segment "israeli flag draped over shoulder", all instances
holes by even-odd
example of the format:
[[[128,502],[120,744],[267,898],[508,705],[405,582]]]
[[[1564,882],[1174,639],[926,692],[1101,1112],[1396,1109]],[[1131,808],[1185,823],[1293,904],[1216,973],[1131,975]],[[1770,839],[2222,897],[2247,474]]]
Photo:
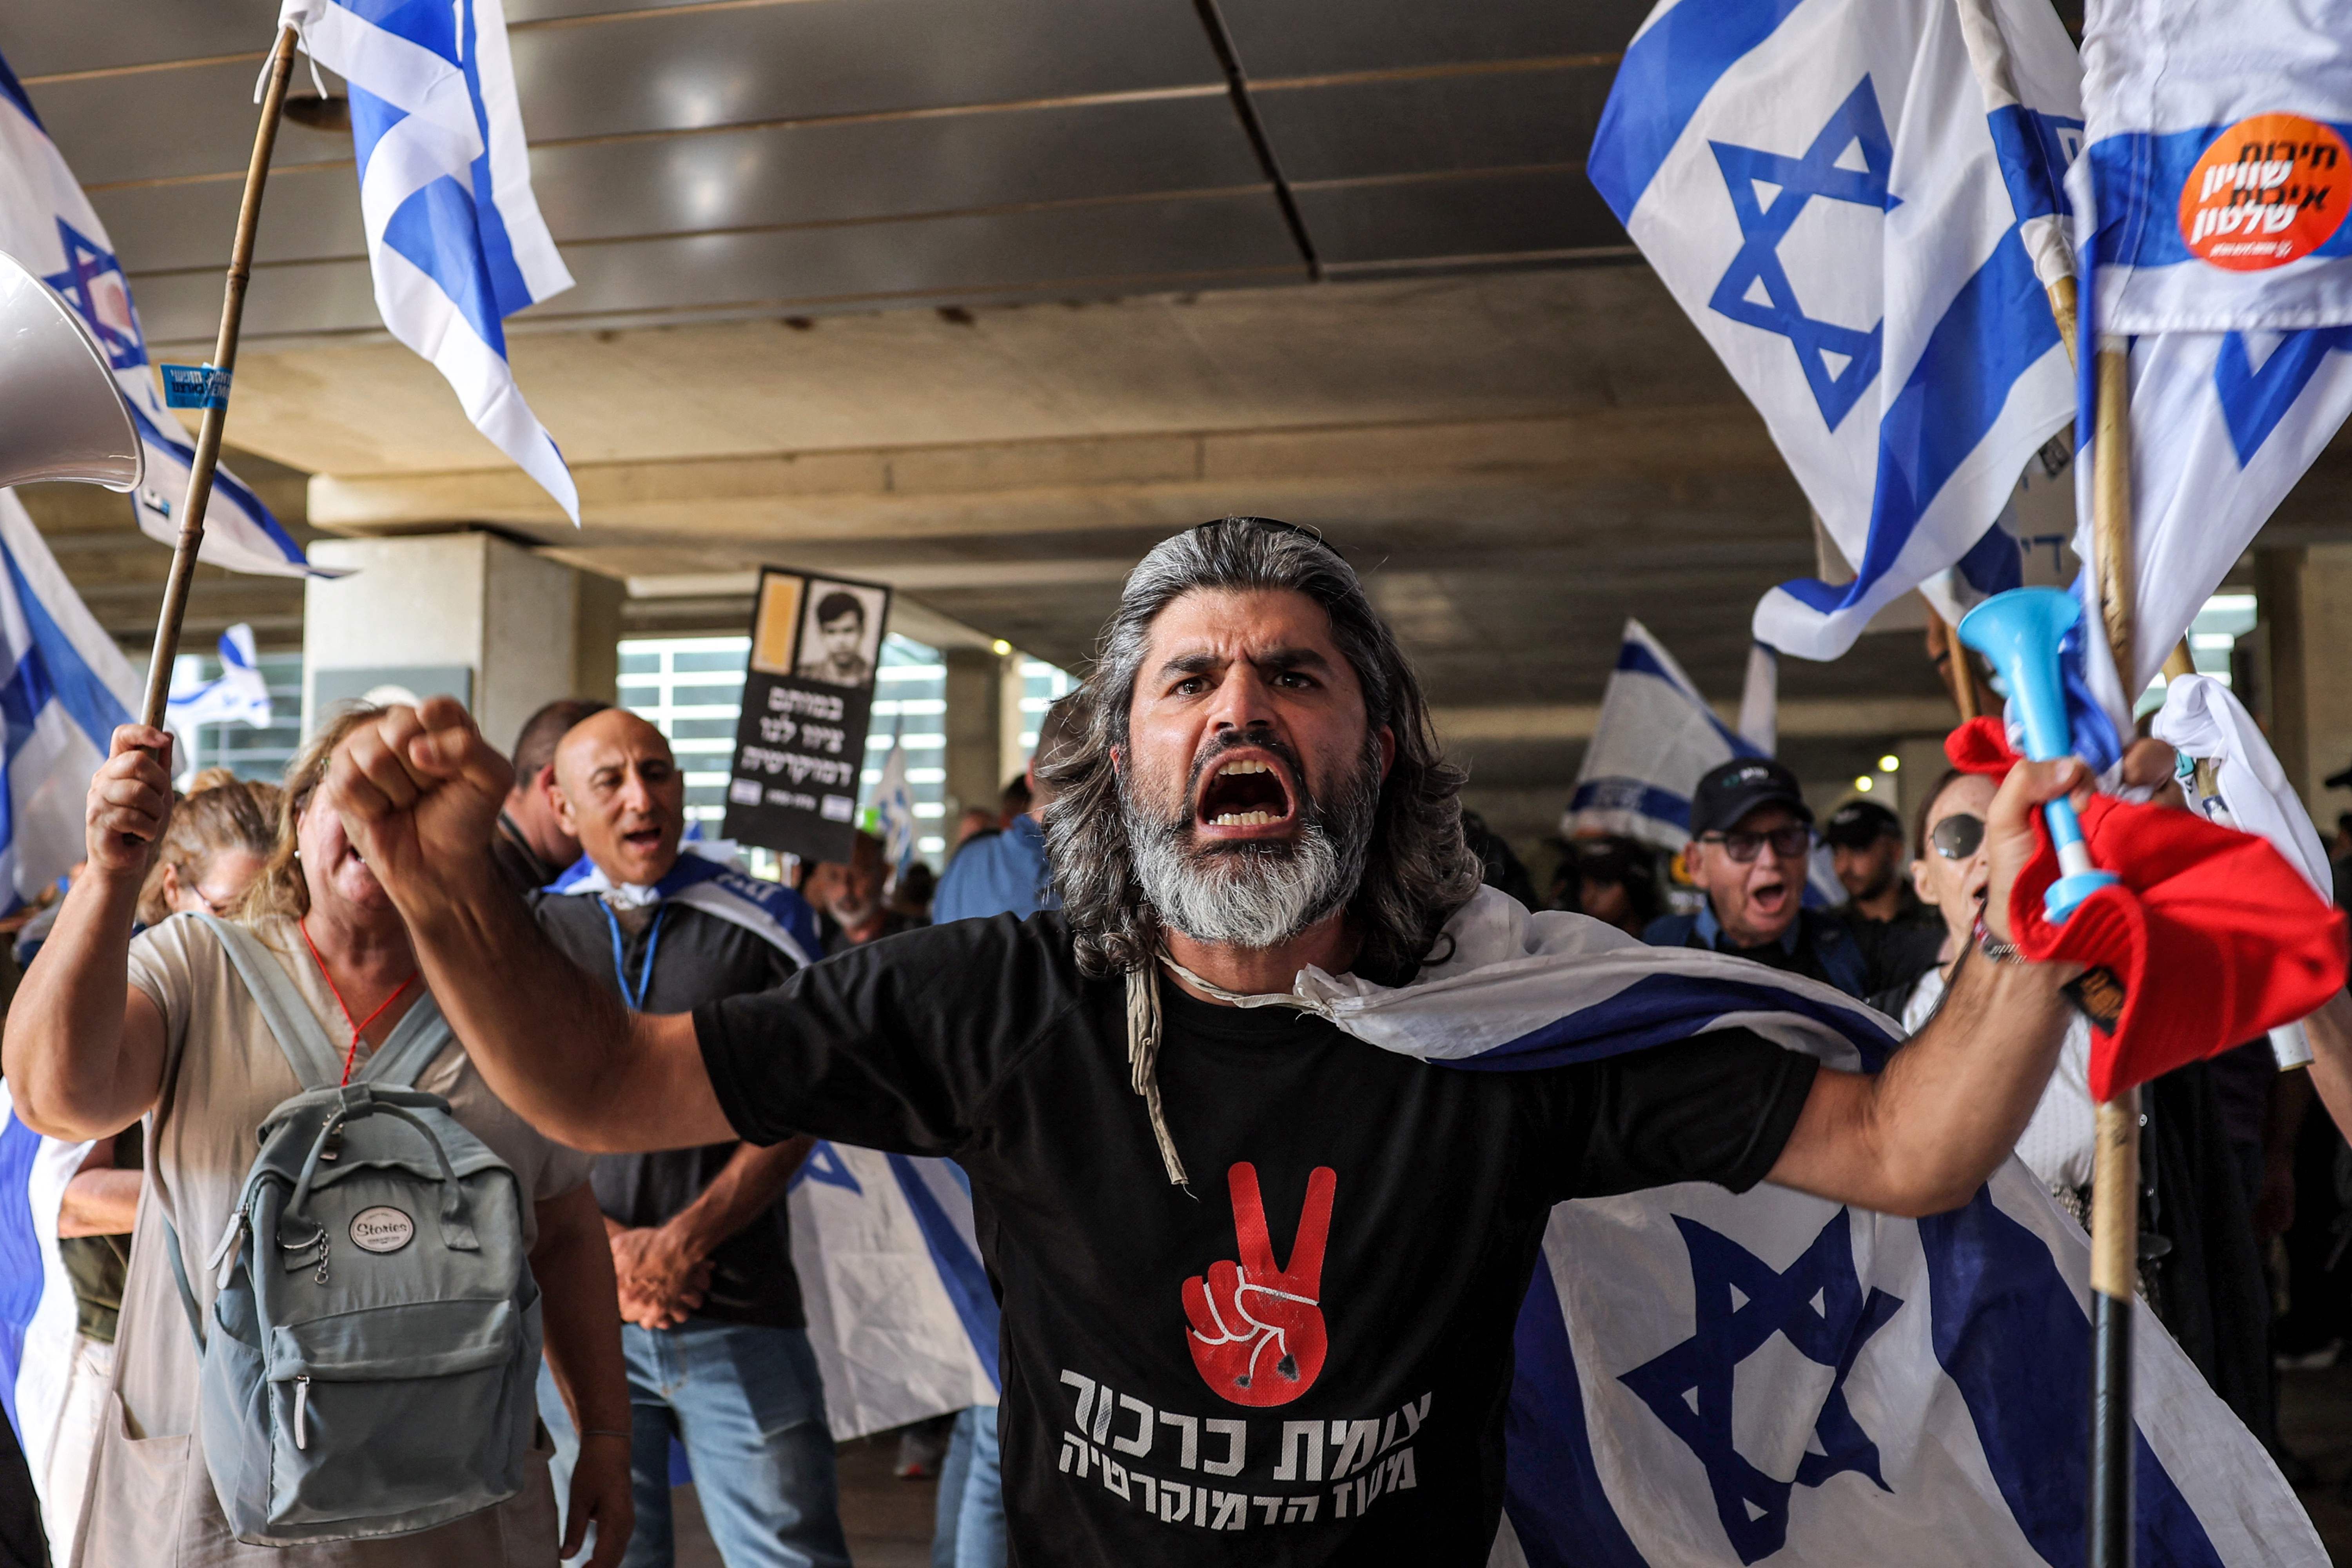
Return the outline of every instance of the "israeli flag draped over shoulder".
[[[132,499],[141,531],[169,546],[178,538],[174,510],[182,502],[194,457],[194,445],[157,393],[143,334],[129,286],[106,230],[5,60],[0,58],[0,248],[26,264],[78,312],[103,348],[139,433],[146,462],[146,480]],[[242,572],[286,576],[344,574],[309,567],[302,551],[250,489],[222,466],[215,472],[200,558],[205,563]]]
[[[1788,653],[1822,660],[1843,655],[1879,607],[1949,567],[1979,594],[2019,581],[2017,546],[1993,526],[2029,457],[2073,416],[2074,395],[2027,224],[2052,216],[2063,145],[2081,125],[2072,46],[2043,0],[1989,0],[2008,48],[2012,96],[1996,105],[1979,85],[1954,0],[1662,0],[1627,49],[1587,164],[1592,182],[1759,412],[1828,533],[1857,572],[1851,584],[1795,580],[1766,595],[1754,615],[1754,637]]]
[[[1519,1321],[1507,1425],[1507,1521],[1494,1561],[1538,1568],[1899,1563],[1922,1568],[2073,1567],[2084,1561],[2091,1378],[2087,1239],[2014,1158],[1964,1208],[1921,1221],[1891,1218],[1764,1184],[1741,1195],[1702,1183],[1558,1206]],[[1876,1071],[1898,1041],[1897,1025],[1829,986],[1708,951],[1651,948],[1585,916],[1528,910],[1485,888],[1446,926],[1452,955],[1400,989],[1307,970],[1290,996],[1245,998],[1244,1005],[1304,1005],[1366,1043],[1458,1070],[1518,1070],[1588,1061],[1737,1026],[1847,1070]],[[2138,1561],[2146,1568],[2322,1568],[2325,1549],[2273,1463],[2144,1308],[2136,1308]]]
[[[475,426],[552,496],[575,524],[580,521],[576,488],[558,448],[524,401],[508,362],[503,319],[572,286],[530,187],[529,158],[500,0],[456,0],[436,5],[406,0],[284,0],[279,26],[295,27],[312,59],[343,76],[348,85],[363,219],[378,310],[390,333],[440,369]]]
[[[790,1184],[788,1199],[793,1261],[802,1287],[807,1331],[821,1370],[832,1434],[841,1441],[970,1406],[998,1403],[998,1310],[980,1258],[968,1183],[953,1163],[820,1142]],[[688,841],[676,867],[653,889],[654,896],[693,907],[755,932],[803,965],[822,952],[809,907],[794,891],[731,869],[732,845]],[[599,894],[611,890],[610,881],[584,859],[550,888],[554,892]]]
[[[2110,339],[2130,337],[2135,639],[2132,670],[2117,672],[2103,646],[2081,650],[2088,679],[2111,723],[2128,732],[2132,704],[2230,569],[2352,409],[2352,76],[2344,64],[2352,15],[2349,0],[2174,0],[2161,6],[2091,0],[2084,51],[2087,148],[2071,174],[2086,324]],[[2079,554],[2093,560],[2088,449],[2077,460]],[[2100,626],[2095,573],[2084,574],[2088,625]]]

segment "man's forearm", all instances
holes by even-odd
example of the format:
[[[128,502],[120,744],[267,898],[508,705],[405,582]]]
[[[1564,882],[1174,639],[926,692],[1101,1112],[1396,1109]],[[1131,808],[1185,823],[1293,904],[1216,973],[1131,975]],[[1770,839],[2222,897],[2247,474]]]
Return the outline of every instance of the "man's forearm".
[[[485,854],[476,865],[448,868],[436,896],[423,909],[403,909],[428,986],[469,1056],[500,1100],[545,1134],[585,1151],[608,1148],[610,1134],[632,1113],[618,1087],[629,1042],[629,1014],[603,986],[595,984],[548,942],[520,899],[497,879]]]
[[[541,1131],[576,1149],[603,1153],[697,1147],[737,1136],[719,1108],[701,1059],[690,1016],[635,1014],[553,948],[519,898],[496,876],[486,850],[441,872],[431,887],[395,891],[428,984],[457,1035],[498,1096]]]
[[[1931,1023],[1901,1047],[1875,1078],[1826,1069],[1816,1076],[1801,1113],[1769,1178],[1776,1183],[1879,1212],[1916,1217],[1963,1205],[2011,1150],[2042,1092],[2070,1018],[2061,990],[2068,966],[1995,964],[1973,955],[1962,964],[1947,1002]]]
[[[84,1169],[68,1183],[61,1199],[58,1234],[66,1238],[127,1234],[133,1229],[142,1183],[142,1171],[104,1168]]]
[[[1971,952],[1960,965],[1949,995],[1933,1020],[1896,1053],[1876,1082],[1872,1109],[1873,1134],[1896,1184],[1931,1201],[1927,1213],[1963,1204],[2011,1151],[2042,1096],[2074,1013],[2061,988],[2074,972],[2070,965],[1997,963]]]
[[[814,1139],[803,1135],[766,1148],[746,1143],[739,1147],[711,1184],[667,1224],[691,1256],[701,1259],[771,1209],[814,1144]]]

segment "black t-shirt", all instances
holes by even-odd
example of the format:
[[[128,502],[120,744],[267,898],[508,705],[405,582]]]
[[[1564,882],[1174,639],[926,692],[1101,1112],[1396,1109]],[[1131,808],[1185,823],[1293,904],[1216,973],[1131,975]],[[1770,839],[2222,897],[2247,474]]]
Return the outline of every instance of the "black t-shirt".
[[[788,956],[758,935],[701,910],[672,901],[664,903],[651,975],[641,1000],[646,1012],[683,1012],[716,999],[764,991],[782,984],[797,967]],[[719,1245],[710,1255],[711,1279],[697,1317],[728,1322],[793,1328],[805,1325],[800,1288],[791,1260],[786,1205],[780,1200],[763,1215]],[[690,1150],[598,1157],[591,1182],[602,1213],[625,1226],[660,1226],[695,1202],[740,1146],[730,1142]],[[540,894],[531,899],[541,927],[565,955],[614,993],[625,995],[615,971],[612,933],[596,894]],[[645,977],[650,921],[641,913],[622,919],[624,957],[631,990]]]
[[[1512,1331],[1554,1202],[1697,1178],[1748,1186],[1775,1162],[1808,1093],[1816,1064],[1736,1030],[1586,1066],[1513,1074],[1437,1068],[1355,1040],[1323,1020],[1288,1008],[1234,1009],[1197,1002],[1163,981],[1159,1082],[1192,1191],[1171,1186],[1128,1067],[1124,982],[1083,980],[1060,915],[960,921],[877,942],[811,967],[776,991],[699,1008],[695,1024],[718,1099],[743,1136],[764,1142],[799,1129],[886,1151],[953,1156],[971,1176],[978,1237],[1002,1306],[1002,1464],[1014,1563],[1485,1563],[1499,1514]]]

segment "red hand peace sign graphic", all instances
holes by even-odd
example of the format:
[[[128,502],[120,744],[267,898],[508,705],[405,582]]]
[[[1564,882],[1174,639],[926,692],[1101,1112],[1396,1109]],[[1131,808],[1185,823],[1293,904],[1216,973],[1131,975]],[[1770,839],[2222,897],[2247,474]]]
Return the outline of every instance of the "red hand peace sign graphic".
[[[1304,1394],[1322,1370],[1328,1350],[1327,1333],[1319,1304],[1320,1278],[1336,1184],[1334,1170],[1318,1166],[1312,1171],[1287,1269],[1276,1269],[1255,1166],[1240,1162],[1228,1170],[1240,1263],[1221,1260],[1183,1284],[1182,1300],[1192,1328],[1187,1343],[1197,1368],[1212,1389],[1232,1403],[1254,1406],[1282,1405]]]

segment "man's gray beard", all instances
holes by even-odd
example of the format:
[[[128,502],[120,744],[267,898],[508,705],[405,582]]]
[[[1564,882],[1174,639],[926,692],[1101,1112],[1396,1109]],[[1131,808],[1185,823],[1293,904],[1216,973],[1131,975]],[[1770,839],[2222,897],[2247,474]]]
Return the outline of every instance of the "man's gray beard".
[[[1151,816],[1122,787],[1121,805],[1135,875],[1146,899],[1164,924],[1201,942],[1255,949],[1271,948],[1295,937],[1351,900],[1362,879],[1379,801],[1380,775],[1377,752],[1370,748],[1328,808],[1306,796],[1298,805],[1303,831],[1290,842],[1245,842],[1206,852],[1190,847],[1193,807],[1189,790],[1180,816],[1169,819]]]

